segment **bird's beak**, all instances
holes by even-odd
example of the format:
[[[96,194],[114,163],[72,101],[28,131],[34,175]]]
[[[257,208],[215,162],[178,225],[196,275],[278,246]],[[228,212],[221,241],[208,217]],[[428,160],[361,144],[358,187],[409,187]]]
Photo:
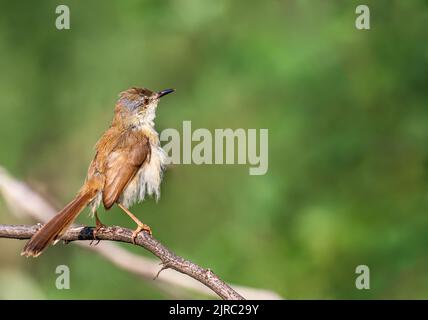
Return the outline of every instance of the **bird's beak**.
[[[159,92],[158,93],[158,98],[162,98],[161,97],[166,95],[175,91],[175,89],[167,89],[163,90]]]

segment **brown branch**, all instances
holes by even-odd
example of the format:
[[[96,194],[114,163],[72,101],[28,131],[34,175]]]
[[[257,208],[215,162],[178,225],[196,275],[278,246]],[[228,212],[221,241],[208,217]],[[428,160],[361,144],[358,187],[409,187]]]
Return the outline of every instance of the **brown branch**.
[[[223,281],[209,269],[205,269],[188,260],[182,258],[173,253],[158,241],[145,232],[140,232],[135,240],[135,244],[144,248],[152,253],[162,261],[163,267],[161,270],[166,268],[170,268],[187,275],[195,279],[204,284],[215,292],[219,296],[223,299],[230,300],[244,300],[244,298]],[[24,225],[0,225],[0,238],[29,239],[39,229],[41,225],[30,226]],[[106,227],[98,230],[95,237],[99,240],[105,240],[132,243],[132,230],[116,226],[111,227]],[[79,226],[70,228],[60,239],[66,242],[70,242],[80,240],[94,240],[93,232],[94,228],[90,227]]]
[[[190,293],[196,293],[211,296],[217,296],[214,292],[203,284],[193,278],[181,273],[173,271],[172,269],[163,271],[160,277],[155,281],[151,281],[159,272],[160,267],[158,261],[132,252],[121,247],[117,242],[111,241],[102,241],[98,246],[92,246],[86,241],[77,241],[76,244],[88,250],[95,252],[119,268],[141,277],[151,285],[155,286],[160,290],[174,298],[193,297]],[[5,169],[0,166],[0,192],[4,199],[7,206],[15,217],[22,218],[31,218],[37,221],[47,222],[55,215],[57,210],[51,205],[41,196],[33,190],[25,183],[11,176]],[[283,299],[280,295],[270,290],[255,288],[233,284],[232,288],[247,299],[254,300],[272,300]]]

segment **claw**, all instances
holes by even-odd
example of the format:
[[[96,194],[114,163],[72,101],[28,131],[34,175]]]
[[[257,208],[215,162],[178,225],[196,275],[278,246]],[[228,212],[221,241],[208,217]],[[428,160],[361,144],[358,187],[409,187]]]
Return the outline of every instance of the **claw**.
[[[94,241],[98,241],[93,245],[96,246],[100,243],[101,240],[97,239],[96,235],[98,231],[104,228],[107,228],[107,226],[102,223],[99,219],[97,212],[95,211],[94,213],[96,221],[96,226],[93,231],[93,239],[90,243],[90,247],[92,245]]]
[[[135,240],[140,232],[144,231],[148,233],[151,237],[152,236],[152,232],[150,227],[149,226],[145,224],[140,224],[142,225],[138,225],[137,229],[132,233],[132,242],[135,246],[136,243]]]
[[[91,245],[96,246],[100,243],[101,240],[97,239],[93,239],[93,241],[92,239],[89,245],[91,246],[93,246]],[[93,245],[94,240],[95,241],[97,241],[94,245]]]

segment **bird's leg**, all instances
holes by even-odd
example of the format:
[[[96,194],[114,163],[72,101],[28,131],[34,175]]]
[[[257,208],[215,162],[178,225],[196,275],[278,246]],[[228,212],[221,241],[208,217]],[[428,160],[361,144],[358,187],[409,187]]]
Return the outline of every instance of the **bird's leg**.
[[[142,231],[146,231],[149,235],[153,235],[152,234],[151,228],[147,225],[143,223],[133,214],[125,207],[121,204],[118,204],[118,205],[127,215],[131,217],[131,218],[137,225],[137,229],[133,232],[132,236],[132,240],[133,244],[135,244],[135,240],[139,232],[140,233]]]
[[[97,232],[101,229],[106,227],[100,220],[99,218],[96,210],[94,210],[94,213],[96,225],[95,229],[93,231],[93,238],[94,238],[90,243],[91,246],[93,244],[91,243],[95,240],[97,240],[96,237]],[[99,244],[100,240],[99,239],[95,245],[95,246]]]

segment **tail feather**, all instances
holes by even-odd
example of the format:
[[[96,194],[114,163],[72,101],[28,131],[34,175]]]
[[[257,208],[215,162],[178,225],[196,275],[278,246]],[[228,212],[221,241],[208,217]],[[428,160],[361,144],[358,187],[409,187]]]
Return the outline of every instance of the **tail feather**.
[[[58,237],[65,232],[85,206],[92,200],[93,196],[94,195],[90,192],[79,195],[67,205],[35,234],[32,237],[26,244],[23,249],[21,255],[29,257],[29,256],[36,257],[40,255],[46,247]]]

